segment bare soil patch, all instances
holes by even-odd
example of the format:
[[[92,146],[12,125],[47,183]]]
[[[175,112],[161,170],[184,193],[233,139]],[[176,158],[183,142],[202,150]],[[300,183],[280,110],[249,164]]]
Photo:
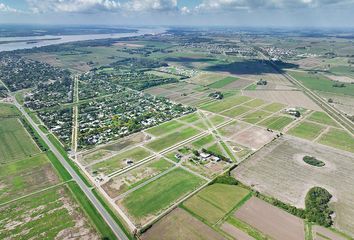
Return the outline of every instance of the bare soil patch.
[[[276,134],[274,133],[269,132],[261,128],[257,127],[252,127],[235,135],[230,138],[232,140],[238,143],[251,149],[256,150],[273,140]]]
[[[155,224],[146,232],[142,235],[141,240],[155,240],[159,239],[170,240],[183,240],[187,239],[192,240],[221,240],[225,238],[205,224],[193,217],[183,209],[177,208],[170,213]]]
[[[308,109],[320,111],[322,111],[320,107],[316,104],[302,92],[300,91],[274,91],[268,90],[266,91],[258,90],[256,91],[244,91],[244,95],[252,97],[255,98],[259,98],[268,101],[276,102],[288,105],[292,107],[302,107]]]
[[[222,224],[221,228],[224,232],[228,234],[234,238],[240,240],[253,240],[255,239],[244,232],[232,225],[226,222],[223,224]]]
[[[305,237],[303,220],[288,213],[257,198],[253,197],[243,205],[240,209],[236,211],[235,216],[236,217],[254,227],[265,234],[270,236],[274,239],[285,240],[283,239],[292,240],[304,239]]]
[[[331,148],[315,143],[287,136],[283,136],[260,150],[248,159],[240,164],[232,173],[240,181],[267,195],[272,196],[282,201],[304,209],[304,203],[305,197],[310,188],[317,186],[327,189],[333,195],[332,204],[334,212],[335,210],[334,226],[342,231],[354,236],[354,174],[354,155],[349,153]],[[313,156],[325,162],[325,166],[320,168],[309,165],[301,161],[304,155]]]
[[[326,228],[319,226],[313,226],[312,229],[314,240],[322,240],[328,238],[326,239],[337,240],[347,240],[347,239],[343,237],[338,234],[337,234]]]
[[[330,75],[326,75],[326,77],[327,77],[334,81],[337,81],[345,83],[354,83],[354,79],[351,78],[346,76],[342,76]]]

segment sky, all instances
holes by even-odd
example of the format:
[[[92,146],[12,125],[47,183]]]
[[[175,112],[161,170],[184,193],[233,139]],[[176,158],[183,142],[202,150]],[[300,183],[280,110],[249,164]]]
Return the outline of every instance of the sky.
[[[116,25],[166,25],[195,26],[199,25],[208,26],[242,26],[267,27],[354,27],[354,0],[0,0],[0,24],[10,23],[23,24],[61,24]]]

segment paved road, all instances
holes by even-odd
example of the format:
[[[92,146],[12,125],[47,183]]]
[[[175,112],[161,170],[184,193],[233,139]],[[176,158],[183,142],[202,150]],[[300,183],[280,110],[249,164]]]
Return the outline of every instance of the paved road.
[[[32,126],[38,133],[48,146],[60,162],[71,175],[76,182],[84,193],[100,214],[112,230],[118,239],[124,240],[128,240],[128,238],[123,231],[102,205],[89,188],[85,184],[71,166],[67,162],[64,158],[58,151],[56,148],[50,141],[47,137],[37,126],[27,113],[17,101],[13,96],[13,101],[16,106],[21,112]]]

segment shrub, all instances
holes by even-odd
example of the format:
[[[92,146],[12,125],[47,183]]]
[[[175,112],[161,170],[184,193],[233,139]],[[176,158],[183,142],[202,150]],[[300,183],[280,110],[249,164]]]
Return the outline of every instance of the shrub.
[[[325,163],[319,160],[314,157],[310,156],[305,156],[302,158],[304,159],[302,160],[308,164],[313,165],[311,166],[321,167],[325,166]]]

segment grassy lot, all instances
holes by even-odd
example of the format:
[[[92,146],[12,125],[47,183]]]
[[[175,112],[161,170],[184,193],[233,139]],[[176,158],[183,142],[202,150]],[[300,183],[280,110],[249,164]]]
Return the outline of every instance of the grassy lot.
[[[187,139],[199,133],[199,130],[196,129],[191,127],[190,127],[179,130],[178,130],[168,135],[153,141],[147,144],[146,143],[146,147],[158,152],[177,143]]]
[[[298,125],[288,131],[287,133],[291,135],[309,140],[313,140],[322,132],[325,127],[322,126],[314,123],[303,121]]]
[[[13,105],[8,104],[0,103],[0,118],[15,117],[20,115],[20,113],[17,108]]]
[[[209,85],[208,86],[208,87],[213,88],[221,88],[229,84],[234,82],[235,81],[239,80],[238,78],[229,76],[230,77],[226,77],[213,83]]]
[[[326,92],[341,94],[354,96],[354,84],[347,83],[343,83],[345,87],[332,87],[335,82],[322,75],[318,74],[311,74],[304,72],[295,72],[289,71],[288,73],[296,79],[300,81],[307,87],[313,90],[321,91]]]
[[[91,166],[91,171],[94,172],[98,172],[103,173],[107,175],[122,168],[126,166],[125,160],[129,159],[135,162],[139,161],[151,155],[150,152],[141,147],[137,147],[137,148],[132,149],[116,155],[106,160],[107,161],[100,162]]]
[[[251,110],[251,108],[243,106],[243,105],[239,106],[238,106],[234,108],[228,110],[222,113],[222,114],[226,116],[231,117],[233,118],[243,114]]]
[[[149,129],[145,131],[148,133],[155,136],[160,136],[170,132],[175,131],[175,130],[184,126],[183,123],[181,123],[175,120],[174,120],[167,122],[157,126]]]
[[[182,169],[178,168],[165,175],[158,179],[142,187],[131,193],[125,198],[123,199],[122,204],[126,208],[130,215],[137,219],[140,219],[156,213],[167,207],[187,193],[191,191],[203,183],[202,179]]]
[[[52,185],[59,183],[59,179],[58,179],[46,154],[41,154],[34,157],[2,165],[0,169],[0,176],[2,188],[1,186],[0,191],[0,202],[3,203],[8,201],[33,192]]]
[[[182,204],[188,210],[210,223],[214,224],[228,213],[240,202],[247,197],[250,192],[246,189],[233,185],[218,184],[214,184],[207,187]]]
[[[69,191],[65,186],[40,193],[0,207],[0,239],[55,239],[61,231],[63,233],[62,238],[70,238],[71,232],[75,233],[80,231],[83,238],[98,236],[94,229],[84,216],[85,215],[72,198]],[[82,221],[82,226],[74,226],[80,221]]]
[[[261,106],[266,103],[262,100],[260,99],[255,99],[251,101],[244,104],[242,105],[245,106],[253,108]]]
[[[272,103],[268,105],[267,105],[261,109],[263,110],[271,112],[277,112],[283,109],[283,107],[284,109],[286,105],[285,105],[278,103]]]
[[[199,120],[200,119],[199,114],[195,112],[196,113],[189,114],[180,118],[181,121],[188,123],[193,123]]]
[[[331,126],[338,127],[338,125],[328,114],[323,112],[317,112],[319,111],[312,113],[307,119],[307,120]]]
[[[225,120],[225,118],[221,116],[217,115],[215,115],[209,118],[209,119],[211,123],[215,126],[216,126],[224,122]]]
[[[199,149],[200,148],[201,148],[206,145],[211,143],[216,140],[215,139],[214,136],[210,134],[211,135],[208,135],[197,140],[192,143],[193,146]]]
[[[225,155],[222,150],[219,144],[217,143],[214,144],[207,148],[207,150],[208,150],[214,153],[221,155]]]
[[[273,116],[266,119],[259,123],[259,125],[264,126],[271,129],[280,131],[284,129],[283,128],[290,124],[293,120],[291,117],[283,116]]]
[[[218,101],[208,104],[202,105],[201,108],[205,110],[218,113],[222,111],[226,110],[237,105],[239,105],[251,99],[251,98],[244,96],[232,96],[219,101]]]
[[[319,143],[323,144],[354,153],[354,139],[350,134],[345,131],[336,129],[331,129],[326,133],[319,139]]]
[[[6,119],[0,119],[0,163],[4,163],[25,158],[39,153],[40,151],[35,142],[32,140],[30,135],[28,134],[17,118],[8,118]]]
[[[242,117],[242,120],[249,123],[256,123],[264,119],[270,115],[271,115],[271,113],[260,110],[257,110],[257,111],[250,113]]]

